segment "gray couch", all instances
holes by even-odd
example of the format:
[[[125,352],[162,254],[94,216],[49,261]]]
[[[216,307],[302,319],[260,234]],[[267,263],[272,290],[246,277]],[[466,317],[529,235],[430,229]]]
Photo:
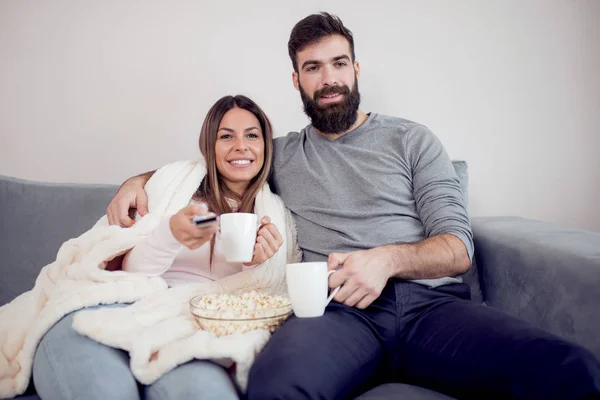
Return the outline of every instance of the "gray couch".
[[[472,289],[474,301],[480,301],[526,320],[546,330],[581,344],[600,357],[600,320],[596,310],[600,300],[600,233],[588,232],[520,218],[507,217],[503,218],[473,218],[472,225],[474,234],[476,261],[465,277]],[[40,183],[0,176],[0,293],[0,306],[33,286],[40,267],[53,260],[59,247],[65,240],[83,233],[103,214],[108,203],[116,191],[116,186],[59,184]],[[390,383],[378,387],[360,396],[360,400],[389,399],[450,399],[447,396],[418,387],[397,383]],[[455,167],[466,196],[467,186],[467,167],[465,162],[454,162]],[[38,399],[32,385],[22,399]]]

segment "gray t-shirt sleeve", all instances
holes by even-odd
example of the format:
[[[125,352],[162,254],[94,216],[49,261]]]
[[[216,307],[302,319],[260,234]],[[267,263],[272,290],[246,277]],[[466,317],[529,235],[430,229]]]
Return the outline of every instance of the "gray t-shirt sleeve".
[[[416,125],[411,129],[406,138],[407,157],[412,170],[412,183],[417,212],[424,227],[426,236],[431,237],[442,234],[451,234],[459,238],[464,244],[471,260],[473,256],[473,238],[465,203],[458,179],[450,159],[438,138],[428,129],[421,125]]]

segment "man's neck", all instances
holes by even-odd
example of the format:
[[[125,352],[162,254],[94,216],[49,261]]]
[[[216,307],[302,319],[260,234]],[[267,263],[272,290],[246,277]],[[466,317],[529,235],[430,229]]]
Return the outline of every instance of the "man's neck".
[[[343,132],[339,133],[325,133],[318,131],[320,130],[315,129],[316,132],[322,136],[332,141],[337,140],[361,126],[368,118],[369,116],[365,113],[360,110],[357,110],[357,118],[354,124],[347,130]]]

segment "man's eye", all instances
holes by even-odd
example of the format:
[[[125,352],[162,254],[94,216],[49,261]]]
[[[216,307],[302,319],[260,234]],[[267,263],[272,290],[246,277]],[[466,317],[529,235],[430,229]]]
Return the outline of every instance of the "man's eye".
[[[346,62],[340,61],[341,62],[337,62],[336,65],[336,66],[341,67],[346,66],[347,64]]]
[[[306,70],[308,72],[313,72],[317,70],[318,68],[315,66],[309,66],[311,67],[307,67]]]

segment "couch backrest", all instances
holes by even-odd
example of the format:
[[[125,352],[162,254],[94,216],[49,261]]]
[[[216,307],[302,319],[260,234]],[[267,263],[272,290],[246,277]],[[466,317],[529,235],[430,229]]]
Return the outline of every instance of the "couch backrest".
[[[54,260],[62,243],[71,238],[78,236],[91,227],[105,212],[106,208],[118,187],[109,185],[57,184],[35,182],[0,176],[0,306],[10,301],[20,294],[32,288],[41,267]]]
[[[108,204],[116,192],[117,186],[109,185],[44,183],[0,176],[0,277],[0,306],[10,301],[20,294],[32,288],[41,267],[55,260],[58,249],[67,240],[78,236],[90,228],[104,214]],[[468,184],[467,163],[463,161],[453,161],[466,200]],[[481,295],[476,268],[474,267],[463,277],[470,285],[474,299],[480,301]]]

